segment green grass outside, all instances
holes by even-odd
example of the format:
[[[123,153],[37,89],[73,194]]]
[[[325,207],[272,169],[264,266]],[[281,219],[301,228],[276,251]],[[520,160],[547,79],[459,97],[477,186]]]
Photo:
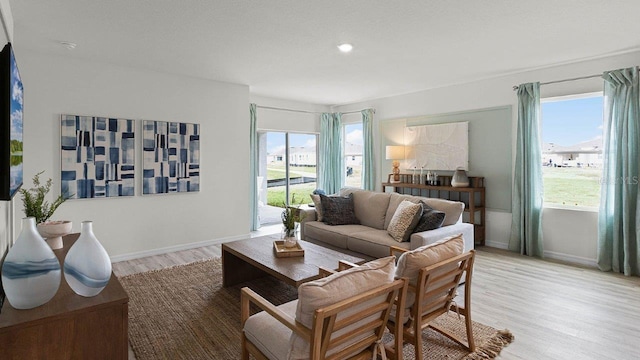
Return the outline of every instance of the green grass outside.
[[[601,169],[595,168],[565,168],[543,167],[544,197],[544,202],[548,205],[555,204],[569,206],[594,207],[598,207],[600,200],[600,185]]]
[[[290,186],[290,194],[295,196],[295,200],[296,204],[306,204],[311,203],[311,199],[309,195],[316,189],[316,184],[314,181],[313,183],[299,184]],[[267,189],[267,201],[268,205],[279,207],[284,207],[285,195],[285,186],[280,186],[278,187],[272,187]]]

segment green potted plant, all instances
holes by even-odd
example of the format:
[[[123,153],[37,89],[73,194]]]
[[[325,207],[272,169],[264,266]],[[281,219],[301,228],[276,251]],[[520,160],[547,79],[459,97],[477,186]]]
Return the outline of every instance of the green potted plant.
[[[42,237],[46,239],[48,244],[53,249],[57,249],[62,248],[62,237],[71,231],[72,225],[72,221],[48,221],[60,205],[65,202],[67,198],[60,194],[51,204],[45,199],[50,190],[53,182],[50,177],[43,185],[40,180],[40,175],[44,173],[43,171],[36,174],[32,179],[34,187],[27,189],[23,188],[19,190],[22,199],[25,217],[34,217],[36,222],[38,231]]]
[[[282,218],[284,237],[283,235],[284,242],[285,247],[292,247],[296,245],[297,241],[296,234],[299,223],[303,217],[303,213],[299,210],[300,204],[295,205],[295,193],[291,199],[291,205],[287,205],[283,202],[284,209],[281,215],[281,220]]]

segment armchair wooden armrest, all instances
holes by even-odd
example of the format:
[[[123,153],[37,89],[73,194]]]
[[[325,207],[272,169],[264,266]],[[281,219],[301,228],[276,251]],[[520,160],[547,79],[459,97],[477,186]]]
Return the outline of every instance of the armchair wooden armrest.
[[[390,252],[390,256],[395,256],[395,253],[402,253],[410,251],[410,250],[395,246],[390,246],[389,248]]]
[[[360,266],[358,265],[344,260],[340,260],[338,264],[338,271],[341,271],[356,267]]]
[[[241,323],[243,327],[245,323],[250,316],[250,304],[253,303],[268,313],[280,322],[302,337],[310,340],[311,336],[311,331],[299,323],[258,294],[249,288],[245,287],[241,289]]]

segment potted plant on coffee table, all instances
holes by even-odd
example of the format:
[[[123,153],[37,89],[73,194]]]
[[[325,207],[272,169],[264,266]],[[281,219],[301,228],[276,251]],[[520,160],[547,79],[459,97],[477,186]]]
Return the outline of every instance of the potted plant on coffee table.
[[[284,209],[281,215],[283,226],[283,238],[285,247],[293,247],[297,245],[297,240],[296,233],[298,229],[299,223],[302,219],[302,214],[299,208],[300,205],[295,206],[295,195],[293,195],[291,199],[291,205],[286,205],[286,203],[283,203]]]
[[[50,177],[43,185],[40,180],[40,175],[44,173],[43,171],[36,174],[33,178],[34,187],[27,189],[23,188],[19,190],[22,197],[24,212],[26,217],[34,217],[36,221],[38,231],[42,237],[46,239],[47,242],[52,249],[59,249],[63,247],[62,236],[67,235],[72,229],[72,221],[48,221],[60,205],[65,202],[67,198],[60,194],[51,204],[45,199],[50,190],[53,182]]]

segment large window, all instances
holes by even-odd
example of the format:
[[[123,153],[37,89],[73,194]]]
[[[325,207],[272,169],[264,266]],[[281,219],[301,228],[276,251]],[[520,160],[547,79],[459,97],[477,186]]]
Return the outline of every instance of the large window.
[[[344,149],[345,179],[345,186],[360,188],[362,187],[362,175],[363,153],[363,138],[362,123],[357,123],[353,124],[348,124],[344,125]]]
[[[542,116],[542,159],[543,166],[544,200],[545,205],[558,205],[572,207],[595,207],[599,206],[600,190],[600,182],[602,167],[602,154],[603,98],[601,94],[579,96],[549,99],[543,99],[541,104]]]
[[[272,132],[259,132],[259,165],[258,188],[259,201],[258,205],[260,224],[262,225],[281,222],[280,215],[285,204],[305,204],[311,202],[310,195],[316,187],[317,172],[316,168],[317,160],[317,135],[304,133]]]

